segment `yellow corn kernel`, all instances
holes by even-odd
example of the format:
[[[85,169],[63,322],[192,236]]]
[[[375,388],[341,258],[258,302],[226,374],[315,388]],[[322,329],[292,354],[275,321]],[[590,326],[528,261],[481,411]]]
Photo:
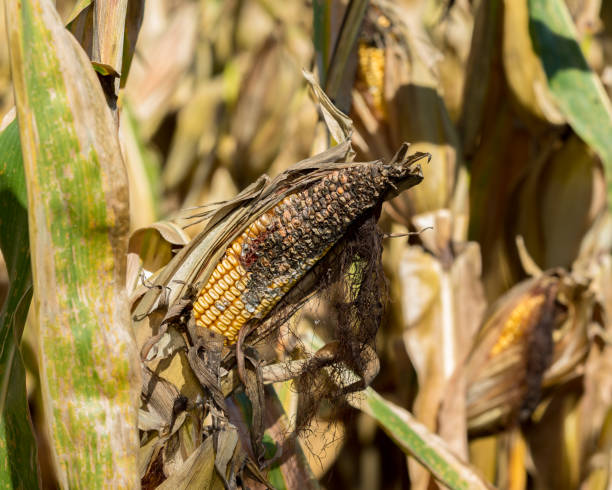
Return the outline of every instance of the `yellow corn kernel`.
[[[231,322],[232,321],[228,318],[224,316],[222,316],[216,321],[219,323],[223,325],[224,326],[223,330],[225,330],[229,329]]]
[[[491,350],[491,355],[496,355],[509,347],[524,335],[530,323],[530,318],[534,311],[542,305],[545,300],[545,294],[538,295],[529,297],[520,302],[512,311],[508,317],[505,323],[500,336],[496,343]]]
[[[213,331],[217,333],[217,334],[224,335],[220,328],[216,325],[212,325],[208,328]]]
[[[203,306],[201,305],[199,300],[195,302],[194,301],[193,308],[195,311],[196,316],[201,316],[204,312],[205,310]]]
[[[266,226],[266,227],[270,225],[271,222],[270,217],[268,213],[264,214],[259,218],[259,220],[260,222]]]
[[[203,311],[207,311],[205,310],[209,307],[209,303],[208,305],[202,296],[195,302],[194,306],[195,308],[195,304],[199,304]]]

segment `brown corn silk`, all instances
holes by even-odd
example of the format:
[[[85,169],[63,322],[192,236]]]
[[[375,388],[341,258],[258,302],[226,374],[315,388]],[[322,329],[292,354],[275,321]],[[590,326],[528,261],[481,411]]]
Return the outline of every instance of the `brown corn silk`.
[[[290,194],[249,224],[245,230],[229,244],[192,305],[197,324],[224,336],[227,344],[235,343],[241,328],[251,319],[263,318],[280,300],[346,232],[359,217],[402,189],[417,184],[421,179],[420,168],[413,165],[416,160],[423,158],[426,154],[416,154],[407,159],[397,158],[387,165],[379,162],[351,164],[322,173],[320,177],[305,187]]]

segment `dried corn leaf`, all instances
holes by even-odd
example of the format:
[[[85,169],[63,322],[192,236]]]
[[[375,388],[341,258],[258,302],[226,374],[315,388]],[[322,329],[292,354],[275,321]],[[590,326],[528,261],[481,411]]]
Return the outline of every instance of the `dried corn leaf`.
[[[141,128],[141,135],[145,140],[152,135],[168,112],[176,107],[176,95],[178,87],[182,82],[192,62],[195,46],[198,22],[199,7],[192,3],[185,3],[180,5],[166,18],[159,12],[162,27],[143,31],[139,38],[138,48],[140,55],[133,59],[130,76],[125,87],[125,95]],[[156,11],[152,8],[146,15],[157,15]]]
[[[96,71],[102,75],[125,80],[127,73],[122,70],[129,68],[145,3],[141,0],[134,1],[120,0],[115,2],[81,1],[76,4],[68,20],[68,28],[79,41],[89,56]],[[115,84],[110,84],[105,89],[108,95],[116,97],[119,84],[118,79]],[[126,17],[129,4],[130,18]],[[129,39],[125,39],[125,33],[129,33]],[[124,54],[128,59],[124,60]]]
[[[423,240],[432,244],[430,251],[416,246],[406,246],[399,263],[399,282],[401,294],[403,337],[406,350],[416,371],[419,382],[419,390],[413,409],[416,418],[432,431],[441,433],[458,455],[467,458],[467,444],[464,425],[465,415],[464,399],[459,387],[464,385],[462,379],[453,379],[452,375],[470,350],[485,305],[480,277],[480,261],[478,245],[472,243],[463,247],[450,241],[451,233],[448,213],[437,212],[434,230],[423,231]],[[426,488],[431,476],[414,461],[409,461],[411,480],[415,488]],[[443,410],[443,400],[446,404]]]
[[[120,142],[128,176],[130,213],[130,226],[132,230],[147,226],[156,221],[159,212],[157,203],[160,184],[158,162],[152,154],[145,146],[140,137],[138,128],[127,103],[123,108],[120,115],[119,134]]]
[[[457,121],[461,113],[462,98],[465,82],[467,60],[470,52],[470,47],[474,26],[474,19],[473,8],[476,6],[465,0],[457,0],[444,12],[430,24],[426,25],[434,42],[443,52],[443,57],[438,63],[439,77],[441,92],[450,116],[453,122]]]
[[[544,270],[556,267],[562,267],[569,269],[578,256],[583,238],[586,233],[605,209],[605,184],[598,159],[586,144],[573,134],[562,146],[555,145],[551,155],[537,160],[531,166],[531,170],[519,190],[519,203],[514,234],[524,236],[527,250],[538,265]]]

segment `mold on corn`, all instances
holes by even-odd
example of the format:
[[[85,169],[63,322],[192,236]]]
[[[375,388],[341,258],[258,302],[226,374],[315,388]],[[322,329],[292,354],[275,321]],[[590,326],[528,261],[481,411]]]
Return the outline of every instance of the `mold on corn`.
[[[415,168],[405,165],[372,163],[356,165],[330,172],[303,189],[288,196],[253,222],[229,245],[193,304],[193,311],[197,324],[225,336],[227,345],[235,343],[241,328],[251,319],[264,317],[280,300],[346,232],[351,224],[362,214],[382,201],[388,192],[397,192],[403,181],[415,176]]]

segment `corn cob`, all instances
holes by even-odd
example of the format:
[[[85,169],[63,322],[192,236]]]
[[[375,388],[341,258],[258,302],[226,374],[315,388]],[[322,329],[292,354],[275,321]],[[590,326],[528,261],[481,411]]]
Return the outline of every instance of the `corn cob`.
[[[292,286],[345,234],[349,226],[361,215],[381,202],[390,193],[394,194],[402,188],[416,184],[422,179],[420,170],[407,163],[393,164],[367,163],[330,171],[304,189],[289,195],[255,221],[229,245],[193,304],[194,317],[199,325],[225,336],[227,345],[237,341],[238,332],[251,318],[263,318]]]
[[[360,42],[358,48],[358,67],[357,74],[358,80],[362,82],[371,97],[372,105],[379,113],[382,118],[386,118],[387,114],[384,95],[385,57],[384,49],[374,46],[370,46],[364,42]]]

